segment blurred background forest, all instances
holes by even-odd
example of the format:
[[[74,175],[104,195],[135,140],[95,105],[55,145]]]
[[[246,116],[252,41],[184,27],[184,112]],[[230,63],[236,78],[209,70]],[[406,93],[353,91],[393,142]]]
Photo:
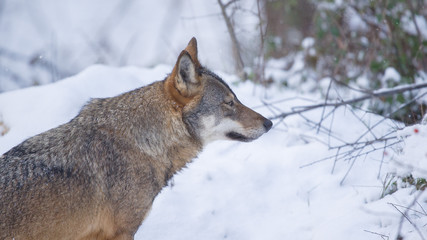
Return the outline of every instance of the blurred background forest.
[[[269,87],[281,87],[294,88],[300,91],[317,91],[327,99],[340,100],[342,95],[354,97],[364,94],[373,94],[376,89],[391,88],[407,84],[415,84],[425,81],[427,69],[427,9],[425,0],[369,0],[355,1],[333,0],[224,0],[198,1],[194,0],[176,1],[172,0],[150,1],[118,0],[100,1],[68,0],[64,1],[42,0],[0,0],[0,92],[54,82],[73,75],[94,64],[117,66],[135,65],[147,67],[163,63],[171,65],[182,47],[193,35],[198,38],[202,61],[210,68],[236,74],[243,81],[248,79]],[[411,90],[370,98],[368,102],[355,102],[355,105],[410,124],[420,120],[425,111],[424,97]],[[287,74],[275,74],[280,70]]]

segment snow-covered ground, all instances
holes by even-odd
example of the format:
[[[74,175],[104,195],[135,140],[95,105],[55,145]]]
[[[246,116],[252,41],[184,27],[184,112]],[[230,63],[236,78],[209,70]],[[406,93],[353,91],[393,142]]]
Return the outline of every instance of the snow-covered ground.
[[[417,192],[413,186],[407,186],[392,173],[405,174],[411,171],[415,177],[426,177],[427,147],[427,125],[418,125],[391,132],[391,136],[396,136],[403,141],[386,152],[379,150],[358,158],[341,159],[329,158],[322,161],[325,157],[334,156],[338,150],[327,147],[354,141],[366,130],[366,125],[372,125],[381,120],[379,116],[364,113],[347,107],[336,110],[334,114],[324,119],[322,125],[333,131],[330,135],[323,129],[310,124],[310,120],[317,123],[324,113],[322,109],[311,111],[302,116],[295,115],[275,122],[274,129],[252,143],[241,143],[228,141],[216,142],[208,146],[193,163],[173,178],[172,182],[157,196],[150,214],[136,234],[137,240],[148,239],[231,239],[236,240],[259,239],[326,239],[331,240],[394,239],[399,231],[408,239],[427,239],[427,193]],[[164,78],[172,66],[160,65],[153,68],[139,68],[135,67],[115,68],[95,65],[77,75],[52,84],[7,92],[0,95],[0,132],[6,132],[0,139],[0,154],[29,137],[68,121],[76,115],[83,104],[93,97],[109,97]],[[295,106],[309,105],[314,101],[321,101],[320,97],[313,94],[303,94],[284,89],[265,89],[250,82],[236,83],[237,77],[218,72],[228,82],[242,102],[267,116],[271,116]],[[384,120],[364,138],[384,134],[395,128],[402,128],[400,124]],[[392,178],[399,187],[396,192],[384,196],[387,181]],[[407,218],[402,217],[403,212]]]

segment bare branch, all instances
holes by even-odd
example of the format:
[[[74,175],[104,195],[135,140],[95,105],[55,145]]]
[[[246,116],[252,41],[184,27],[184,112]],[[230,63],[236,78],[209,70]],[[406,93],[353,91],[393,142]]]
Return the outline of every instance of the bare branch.
[[[230,0],[229,2],[224,5],[225,10],[227,8],[232,4],[238,1],[239,0]]]
[[[382,167],[384,162],[385,154],[383,153],[380,164],[378,173],[377,178],[378,179],[380,179]],[[384,149],[386,148],[387,144],[387,140],[385,140],[384,143]]]
[[[406,210],[403,212],[397,207],[400,206],[392,203],[387,203],[389,204],[395,208],[402,216],[399,224],[398,231],[398,237],[400,237],[400,233],[403,225],[403,220],[406,219],[414,228],[417,232],[419,236],[420,236],[422,240],[426,240],[426,239],[417,225],[412,222],[408,216],[409,211],[413,209],[411,209],[418,201],[418,200],[424,192],[425,191],[419,191],[419,192],[415,197],[411,204],[407,207],[404,207]]]
[[[324,105],[325,103],[326,105],[329,97],[329,95],[332,85],[332,81],[333,83],[332,77],[329,82],[329,83],[326,94],[325,99]],[[327,106],[323,107],[320,121],[319,122],[317,132],[318,133],[320,129],[320,127],[324,119],[324,115],[326,107]]]
[[[383,97],[390,96],[408,91],[410,91],[425,88],[427,87],[427,83],[423,83],[413,84],[408,85],[404,85],[388,89],[383,89],[375,91],[369,94],[364,95],[360,97],[352,99],[340,101],[341,102],[327,102],[319,104],[308,106],[302,106],[300,110],[290,111],[292,112],[287,112],[271,117],[270,119],[284,118],[288,116],[298,114],[309,111],[319,108],[326,107],[336,107],[353,104],[359,102],[373,98],[378,98]]]
[[[363,150],[363,148],[361,148],[358,153],[354,156],[352,156],[351,155],[350,160],[352,160],[352,161],[349,168],[348,169],[344,176],[340,182],[340,185],[344,185],[343,184],[349,173],[353,167],[355,162],[356,162],[357,159],[360,155]],[[365,157],[367,156],[366,154]]]
[[[246,75],[244,71],[244,64],[241,55],[240,50],[241,48],[236,36],[235,30],[230,18],[227,13],[226,9],[231,3],[236,2],[236,0],[232,0],[226,4],[223,4],[222,0],[217,0],[219,5],[220,6],[222,15],[226,24],[229,35],[232,42],[233,55],[235,62],[235,66],[237,75],[242,79],[246,79]]]
[[[257,0],[257,16],[259,24],[259,28],[260,46],[258,55],[257,72],[257,77],[258,77],[261,84],[266,84],[265,77],[265,53],[264,49],[266,30],[266,26],[264,29],[264,21],[263,19],[261,5],[260,0]]]
[[[389,240],[389,236],[382,234],[366,230],[364,230],[365,232],[380,236],[381,238],[385,240]]]

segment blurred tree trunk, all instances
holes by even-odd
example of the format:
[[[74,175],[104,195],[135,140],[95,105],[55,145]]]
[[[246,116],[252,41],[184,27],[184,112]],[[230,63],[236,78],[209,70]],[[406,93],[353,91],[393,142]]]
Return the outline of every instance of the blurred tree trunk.
[[[238,0],[231,0],[224,4],[221,0],[217,0],[218,3],[220,7],[222,15],[226,24],[226,26],[232,42],[232,48],[233,56],[235,63],[235,69],[236,73],[240,79],[244,80],[247,78],[246,74],[244,70],[244,65],[243,60],[241,54],[241,49],[239,41],[237,39],[236,34],[234,29],[234,25],[231,20],[231,18],[227,13],[226,9],[232,4]]]
[[[313,17],[316,9],[314,4],[308,0],[265,0],[267,23],[267,40],[266,44],[267,56],[275,57],[279,57],[287,55],[290,52],[297,50],[301,42],[305,37],[310,36],[312,29]]]

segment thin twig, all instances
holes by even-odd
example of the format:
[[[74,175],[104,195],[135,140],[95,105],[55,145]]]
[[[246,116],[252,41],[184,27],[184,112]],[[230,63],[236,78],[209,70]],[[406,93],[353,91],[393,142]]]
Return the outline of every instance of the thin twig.
[[[365,232],[380,236],[381,238],[385,240],[389,240],[389,236],[382,234],[374,232],[368,230],[364,230]]]
[[[324,101],[325,106],[322,109],[321,117],[318,125],[317,133],[319,133],[320,127],[324,119],[324,115],[326,107],[327,102],[329,98],[329,93],[331,89],[332,83],[333,82],[332,77],[329,82],[329,83],[326,94],[325,99],[325,103]]]
[[[352,159],[353,160],[350,165],[350,166],[344,176],[340,182],[340,185],[343,185],[344,182],[354,165],[358,157],[363,150],[363,148],[354,156],[352,156],[350,160]]]
[[[377,178],[378,179],[380,178],[381,170],[382,170],[382,166],[384,161],[385,155],[385,153],[383,153],[380,164],[378,173]],[[387,141],[388,140],[384,141],[384,149],[385,149],[387,145]]]
[[[424,237],[424,236],[420,230],[417,225],[412,222],[407,215],[410,210],[412,210],[411,207],[415,205],[418,201],[418,200],[424,192],[425,191],[419,191],[419,192],[415,197],[412,203],[407,207],[404,208],[406,208],[405,212],[403,212],[397,207],[398,205],[391,203],[387,203],[393,206],[402,216],[398,227],[398,237],[402,236],[400,234],[403,224],[403,219],[406,219],[414,228],[417,232],[421,238],[422,240],[426,240]]]
[[[300,110],[295,110],[290,112],[286,112],[269,118],[271,119],[284,118],[288,116],[302,113],[323,107],[337,107],[345,105],[350,105],[362,101],[374,98],[377,98],[389,96],[409,91],[425,88],[427,87],[427,83],[423,82],[424,83],[413,84],[395,87],[394,88],[378,90],[360,97],[352,99],[335,102],[329,102],[307,106],[302,106]]]

